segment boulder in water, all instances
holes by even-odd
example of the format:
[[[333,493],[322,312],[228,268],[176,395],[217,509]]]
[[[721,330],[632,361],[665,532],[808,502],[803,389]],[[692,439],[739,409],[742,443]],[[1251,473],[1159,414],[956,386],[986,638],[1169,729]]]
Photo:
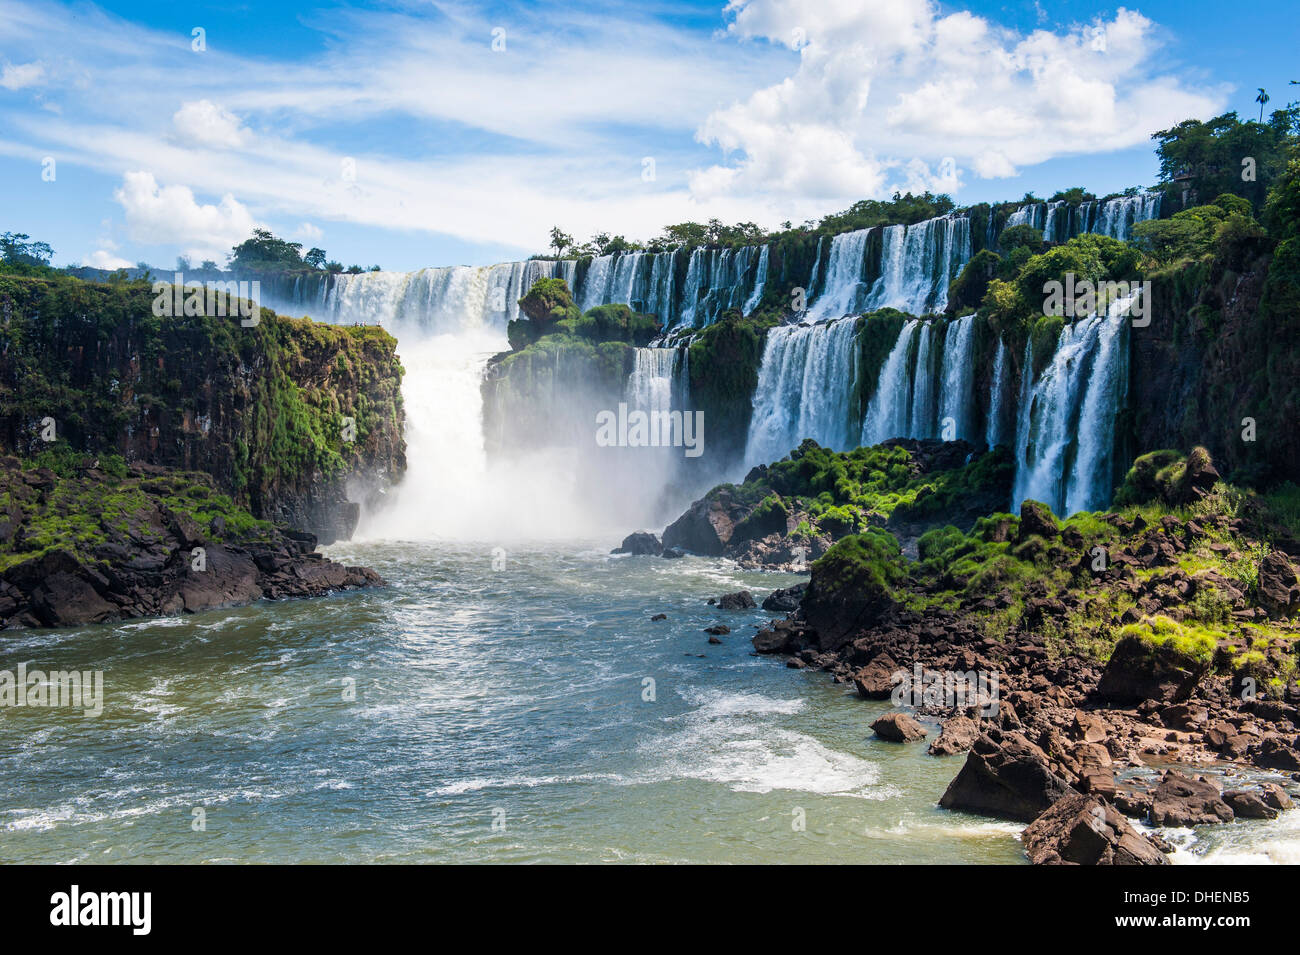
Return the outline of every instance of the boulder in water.
[[[724,595],[718,598],[718,608],[724,610],[742,610],[755,608],[757,605],[749,591],[741,591]]]
[[[646,532],[635,532],[625,537],[618,548],[612,549],[611,554],[629,554],[635,556],[660,556],[663,552],[663,546],[658,537],[652,533]]]
[[[792,612],[797,609],[808,587],[808,582],[803,582],[787,588],[779,589],[770,594],[762,603],[762,609],[777,612]]]
[[[1221,796],[1218,788],[1205,778],[1193,778],[1175,770],[1168,770],[1154,792],[1151,813],[1152,824],[1159,826],[1192,826],[1233,821],[1234,810]]]
[[[1030,862],[1034,864],[1115,865],[1165,865],[1169,862],[1154,842],[1139,832],[1117,811],[1098,797],[1074,793],[1064,796],[1039,815],[1022,833],[1021,840]]]
[[[965,811],[1018,821],[1031,822],[1056,801],[1075,791],[1065,780],[1053,772],[1043,751],[1019,733],[991,728],[976,740],[962,769],[948,786],[939,803],[942,808]]]
[[[880,717],[871,724],[872,729],[879,738],[891,742],[908,742],[924,738],[928,733],[915,719],[905,712],[890,712]]]

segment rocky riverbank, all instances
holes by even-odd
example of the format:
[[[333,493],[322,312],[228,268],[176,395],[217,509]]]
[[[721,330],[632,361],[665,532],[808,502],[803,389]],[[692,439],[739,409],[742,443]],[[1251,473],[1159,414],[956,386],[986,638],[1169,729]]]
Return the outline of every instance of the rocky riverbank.
[[[753,467],[740,485],[726,484],[713,489],[664,530],[662,540],[645,532],[632,533],[615,552],[673,557],[687,552],[733,559],[743,568],[803,571],[841,538],[869,528],[886,529],[913,553],[920,535],[938,525],[953,524],[969,529],[980,516],[995,510],[1010,496],[1011,462],[1005,447],[986,452],[967,442],[900,439],[846,453],[831,452],[809,439],[781,462]]]
[[[0,458],[0,628],[74,626],[142,616],[179,614],[270,599],[310,596],[386,584],[372,569],[337,564],[316,552],[316,537],[258,520],[217,490],[208,475],[145,465],[100,464],[92,458],[62,476],[47,468],[24,468],[17,458]]]
[[[1164,451],[1138,460],[1119,493],[1115,510],[1058,521],[1045,506],[1028,500],[1017,515],[996,513],[976,519],[968,532],[954,526],[934,527],[915,540],[916,559],[903,555],[893,517],[837,539],[813,565],[809,585],[773,594],[763,606],[788,612],[752,638],[758,653],[786,655],[789,667],[822,669],[866,699],[893,701],[899,708],[871,726],[881,740],[927,746],[936,758],[966,754],[940,806],[1026,823],[1025,848],[1032,862],[1162,863],[1169,846],[1128,819],[1156,826],[1218,825],[1241,818],[1267,819],[1289,809],[1300,777],[1299,576],[1294,494],[1257,495],[1223,483],[1203,449],[1186,456]],[[717,527],[718,502],[737,493],[723,487],[672,526]]]

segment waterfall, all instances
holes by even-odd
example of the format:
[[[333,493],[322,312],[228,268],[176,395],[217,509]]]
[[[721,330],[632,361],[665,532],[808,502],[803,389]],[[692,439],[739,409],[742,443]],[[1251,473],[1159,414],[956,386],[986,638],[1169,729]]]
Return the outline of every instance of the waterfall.
[[[725,311],[743,306],[762,279],[757,277],[766,251],[758,254],[755,247],[748,246],[737,249],[712,249],[701,247],[690,253],[680,309],[680,326],[703,327],[713,323]]]
[[[1102,207],[1095,232],[1122,240],[1128,240],[1133,224],[1159,217],[1160,193],[1147,193],[1133,196],[1121,197],[1109,200]]]
[[[903,437],[909,434],[909,410],[910,380],[908,372],[908,363],[912,340],[920,322],[912,319],[904,325],[880,372],[876,390],[870,401],[862,426],[861,445],[878,444],[890,438]]]
[[[948,285],[971,258],[970,219],[964,216],[942,216],[907,226],[889,226],[884,228],[881,273],[868,297],[867,307],[873,310],[890,307],[915,315],[941,311],[947,304]]]
[[[1112,302],[1104,316],[1095,314],[1063,328],[1053,357],[1021,403],[1013,507],[1030,498],[1047,503],[1058,516],[1102,505],[1109,499],[1115,419],[1123,400],[1127,353],[1124,336],[1128,321],[1126,311],[1133,301],[1131,297]]]
[[[427,335],[457,331],[469,326],[504,330],[506,323],[519,317],[518,301],[539,278],[562,277],[571,283],[575,269],[573,261],[530,260],[478,267],[447,267],[422,269],[411,272],[372,272],[332,275],[308,301],[299,300],[283,303],[291,314],[308,314],[319,320],[336,323],[378,324],[395,329],[418,330],[420,334]],[[301,286],[295,284],[295,295],[302,295]]]
[[[990,449],[1002,442],[1003,418],[1003,394],[1006,382],[1007,360],[1007,352],[1004,341],[999,337],[995,356],[993,376],[990,391],[989,409],[986,436],[986,443]]]
[[[922,324],[921,334],[918,345],[916,362],[912,378],[912,394],[910,424],[910,429],[904,434],[909,437],[929,438],[934,436],[934,394],[932,370],[933,364],[931,356],[933,331],[932,322]]]
[[[675,252],[651,253],[635,251],[615,253],[592,258],[580,290],[575,290],[575,301],[581,311],[608,304],[624,304],[636,311],[655,315],[665,327],[672,322]]]
[[[832,238],[823,290],[817,297],[808,314],[808,321],[813,322],[857,313],[861,310],[868,288],[865,280],[867,239],[872,229],[862,229],[837,235]],[[816,279],[816,273],[820,262],[816,262],[810,286]]]
[[[815,298],[818,293],[818,286],[817,286],[821,265],[822,252],[825,240],[825,236],[819,236],[817,244],[814,259],[814,263],[809,282],[805,292],[807,300],[811,302]]]
[[[786,325],[769,330],[759,373],[745,455],[747,464],[769,463],[782,458],[807,437],[835,450],[847,450],[857,446],[857,422],[849,407],[857,375],[856,342],[858,320],[851,317],[814,325]]]
[[[1128,240],[1133,224],[1159,217],[1161,197],[1159,193],[1150,192],[1129,196],[1116,197],[1105,201],[1085,200],[1074,207],[1062,200],[1032,203],[1021,206],[1008,217],[1003,229],[1018,225],[1030,225],[1042,231],[1044,240],[1061,243],[1084,233],[1095,233],[1122,240]]]
[[[943,423],[950,418],[954,424],[953,437],[960,439],[974,438],[974,432],[970,424],[970,414],[974,368],[973,348],[975,324],[975,315],[969,315],[949,323],[944,344],[942,371],[942,386],[939,434],[944,435]]]
[[[757,268],[757,275],[754,289],[743,308],[743,314],[747,316],[757,308],[761,300],[767,278],[769,266],[769,245],[763,245],[761,251]]]
[[[630,408],[648,412],[678,410],[685,409],[687,396],[684,378],[686,347],[639,347],[635,349],[633,370],[629,375],[625,390],[625,398]]]
[[[409,272],[381,272],[322,274],[319,280],[308,284],[296,275],[291,286],[266,296],[266,305],[288,314],[307,314],[321,321],[372,324],[421,330],[421,334],[436,334],[461,329],[466,323],[503,330],[507,322],[520,318],[518,302],[540,278],[564,278],[582,312],[599,305],[624,304],[639,312],[654,314],[666,328],[674,322],[676,252],[658,252],[622,252],[593,258],[578,288],[576,260],[528,260],[476,267],[457,266],[421,269]],[[734,299],[739,302],[743,293],[735,292]]]
[[[1097,328],[1096,354],[1084,397],[1079,422],[1076,461],[1067,490],[1065,513],[1097,509],[1109,503],[1112,489],[1115,421],[1126,397],[1128,372],[1127,312],[1136,299],[1136,294],[1110,304],[1107,317]]]
[[[808,284],[808,294],[814,296],[808,319],[816,321],[890,307],[916,315],[942,311],[947,303],[948,286],[971,257],[970,218],[951,214],[908,225],[891,225],[881,229],[881,255],[879,275],[872,275],[867,252],[873,227],[833,236],[821,289],[817,289],[821,266],[819,253]]]

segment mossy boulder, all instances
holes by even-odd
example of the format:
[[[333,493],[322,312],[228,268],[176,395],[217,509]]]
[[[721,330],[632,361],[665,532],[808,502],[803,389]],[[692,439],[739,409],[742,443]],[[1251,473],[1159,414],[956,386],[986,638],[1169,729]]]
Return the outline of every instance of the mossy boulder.
[[[817,633],[819,646],[824,651],[834,651],[850,641],[857,632],[876,623],[882,615],[897,606],[901,597],[895,589],[906,575],[897,541],[887,532],[874,529],[841,539],[812,565],[812,574],[807,594],[802,604],[804,619]]]
[[[518,303],[521,311],[533,324],[537,333],[544,335],[551,325],[559,321],[578,317],[579,311],[573,300],[567,284],[563,279],[553,278],[538,279]]]
[[[1097,688],[1098,695],[1111,703],[1134,703],[1150,699],[1165,703],[1184,702],[1209,670],[1214,657],[1216,642],[1212,634],[1194,625],[1185,626],[1166,617],[1160,615],[1123,627]]]
[[[1018,543],[1024,543],[1030,536],[1037,536],[1047,539],[1056,538],[1060,533],[1060,526],[1048,506],[1038,501],[1026,500],[1021,504]]]
[[[1175,482],[1180,478],[1185,457],[1181,452],[1171,449],[1160,449],[1137,457],[1116,494],[1115,501],[1117,505],[1135,505],[1157,500],[1169,500]]]

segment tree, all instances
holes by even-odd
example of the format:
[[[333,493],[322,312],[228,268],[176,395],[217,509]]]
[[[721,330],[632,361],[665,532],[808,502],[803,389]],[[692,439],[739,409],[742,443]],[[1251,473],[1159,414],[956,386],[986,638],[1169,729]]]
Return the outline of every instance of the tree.
[[[203,271],[218,271],[219,267],[215,261],[210,259],[205,259],[201,262],[200,269]]]
[[[1017,248],[1023,247],[1028,249],[1031,254],[1037,254],[1042,251],[1045,244],[1042,231],[1030,225],[1022,224],[1004,229],[998,238],[998,245],[1004,252],[1010,252]]]
[[[1263,88],[1258,88],[1258,94],[1255,101],[1260,104],[1260,117],[1259,121],[1262,125],[1264,106],[1266,105],[1270,98]]]
[[[182,272],[190,271],[192,267],[192,261],[190,257],[186,255],[179,255],[176,260],[176,265],[177,271]]]
[[[554,248],[557,256],[561,256],[566,248],[574,246],[574,238],[556,226],[550,230],[550,247]]]
[[[291,243],[274,236],[269,230],[255,229],[251,238],[233,248],[230,258],[230,266],[232,270],[261,272],[300,269],[304,266],[300,243]]]
[[[324,268],[327,258],[325,251],[319,248],[312,248],[303,258],[304,263],[314,269],[320,269]]]
[[[1284,169],[1289,149],[1295,143],[1297,126],[1300,122],[1300,107],[1273,111],[1267,123],[1241,122],[1234,111],[1205,121],[1187,120],[1153,135],[1160,164],[1160,177],[1171,199],[1179,198],[1185,184],[1191,184],[1201,202],[1224,193],[1231,193],[1248,199],[1257,211],[1262,205],[1272,182]]]
[[[0,260],[7,265],[48,266],[54,252],[46,242],[31,241],[28,234],[5,232],[0,238]]]

